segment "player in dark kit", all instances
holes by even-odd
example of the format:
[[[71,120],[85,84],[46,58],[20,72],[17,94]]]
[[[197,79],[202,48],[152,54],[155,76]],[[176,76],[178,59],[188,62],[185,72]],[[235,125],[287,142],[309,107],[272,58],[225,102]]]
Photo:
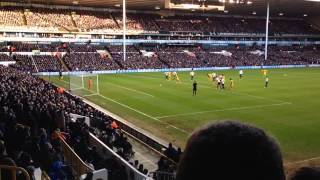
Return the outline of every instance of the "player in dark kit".
[[[265,81],[265,88],[267,88],[269,83],[269,79],[268,76],[266,76]]]
[[[193,83],[193,96],[197,94],[197,82],[195,80]]]
[[[62,71],[59,71],[59,80],[63,80],[63,76]]]

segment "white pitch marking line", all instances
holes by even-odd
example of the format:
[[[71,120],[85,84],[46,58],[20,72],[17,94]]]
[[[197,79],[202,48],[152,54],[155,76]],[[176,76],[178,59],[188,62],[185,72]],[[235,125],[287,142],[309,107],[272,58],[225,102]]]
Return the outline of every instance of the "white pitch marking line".
[[[186,131],[177,127],[166,122],[162,121],[157,118],[142,112],[129,106],[124,104],[112,99],[99,94],[98,96],[99,96],[105,99],[120,105],[131,110],[136,112],[149,118],[159,122],[163,124],[167,125],[182,132],[186,134],[188,134],[190,133]]]
[[[298,164],[304,163],[309,161],[318,160],[320,159],[319,155],[318,157],[311,158],[299,161],[286,163],[283,165],[288,166]]]
[[[272,99],[265,97],[252,95],[244,93],[234,92],[229,92],[227,93],[234,94],[241,96],[245,96],[254,98],[259,99],[267,100],[275,102],[287,103],[291,104],[291,102],[288,102],[280,100]]]
[[[159,119],[142,112],[129,106],[112,99],[104,96],[100,94],[96,94],[96,92],[86,89],[84,90],[88,91],[94,93],[94,94],[103,98],[110,101],[120,105],[126,108],[136,112],[144,116],[149,118],[166,125],[171,127],[177,130],[186,134],[189,134],[189,132],[187,132],[187,131],[170,124],[166,122],[159,120]],[[68,83],[67,81],[63,81],[63,82]]]
[[[97,95],[99,94],[92,94],[88,95],[83,95],[83,97],[88,97]]]
[[[282,103],[266,105],[262,105],[250,106],[243,107],[229,108],[216,110],[204,111],[197,112],[191,113],[185,113],[170,115],[164,116],[160,116],[154,118],[160,119],[174,117],[183,116],[192,115],[208,113],[213,112],[220,112],[227,111],[240,110],[253,109],[265,107],[280,106],[285,105],[289,105],[293,103],[284,102]]]
[[[125,87],[126,86],[117,85],[113,83],[107,82],[108,84],[112,84],[114,86],[128,90],[134,92],[148,96],[155,98],[154,97],[154,96],[148,93],[134,89]]]

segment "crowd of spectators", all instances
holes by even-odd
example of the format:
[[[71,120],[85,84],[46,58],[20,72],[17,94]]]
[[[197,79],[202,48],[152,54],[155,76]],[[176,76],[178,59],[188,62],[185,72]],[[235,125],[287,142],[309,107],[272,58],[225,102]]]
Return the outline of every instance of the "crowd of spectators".
[[[129,30],[135,30],[154,31],[158,31],[160,30],[158,24],[154,21],[155,17],[159,17],[157,15],[149,14],[127,14],[126,24],[126,28]],[[113,13],[112,15],[115,19],[121,28],[123,28],[123,24],[122,13]]]
[[[119,28],[109,12],[98,12],[82,11],[78,11],[73,14],[72,13],[72,17],[75,22],[77,27],[81,29],[93,30],[96,29],[108,29],[115,30],[119,29]]]
[[[131,46],[127,46],[126,49],[127,53],[126,54],[126,59],[124,62],[123,51],[123,46],[109,46],[107,49],[109,50],[113,60],[120,64],[123,69],[142,69],[153,68],[157,69],[166,68],[168,67],[162,62],[159,59],[155,54],[148,56],[143,55],[142,51],[137,47]]]
[[[32,73],[37,72],[35,67],[30,56],[26,55],[13,55],[13,59],[17,62],[15,64],[11,65],[13,67],[17,69],[25,72]]]
[[[220,47],[216,48],[204,49],[200,47],[196,48],[192,47],[173,47],[161,49],[161,48],[156,50],[159,58],[168,63],[170,67],[186,67],[190,68],[201,67],[225,67],[248,66],[273,65],[298,65],[317,64],[320,62],[319,53],[319,47],[308,48],[310,47],[282,47],[270,46],[268,52],[268,57],[267,61],[264,61],[264,51],[262,47]]]
[[[70,27],[74,27],[71,16],[71,12],[67,10],[55,9],[37,9],[33,8],[35,9],[29,9],[25,14],[28,26],[43,27],[62,27],[66,28]]]
[[[91,45],[88,44],[82,45],[71,44],[73,45],[63,44],[62,45],[24,44],[18,43],[11,46],[16,48],[15,52],[22,51],[30,51],[38,48],[40,51],[53,50],[66,53],[64,56],[56,54],[46,55],[34,55],[30,56],[15,54],[9,56],[2,54],[0,60],[5,61],[13,60],[17,62],[13,67],[30,72],[38,72],[53,71],[57,72],[61,70],[66,70],[63,65],[64,63],[70,71],[88,71],[129,69],[150,69],[173,68],[189,68],[212,67],[225,67],[248,66],[275,65],[299,65],[320,64],[320,49],[316,46],[270,46],[268,50],[268,58],[266,62],[264,59],[264,48],[259,46],[245,47],[236,46],[232,47],[215,47],[207,49],[199,46],[174,46],[154,47],[148,48],[136,46],[127,46],[126,55],[126,60],[123,59],[123,46],[113,46]],[[3,48],[2,51],[8,51],[8,48]]]
[[[29,173],[34,180],[33,171],[39,167],[47,172],[52,179],[73,179],[73,171],[64,162],[61,145],[58,141],[50,136],[54,128],[59,127],[59,122],[62,122],[64,118],[64,112],[71,111],[76,111],[77,107],[66,96],[56,93],[55,89],[52,85],[45,81],[21,71],[12,68],[0,66],[0,125],[0,134],[1,144],[0,142],[1,164],[24,167]],[[3,179],[11,179],[9,173],[2,174]]]
[[[105,70],[117,70],[119,69],[119,65],[114,61],[108,57],[102,55],[98,53],[67,53],[63,58],[64,61],[71,71],[86,71]]]
[[[8,7],[1,7],[0,10],[0,26],[22,26],[24,25],[23,16],[23,10],[22,8]]]
[[[0,61],[14,61],[14,59],[10,56],[9,56],[6,54],[0,54]]]
[[[58,72],[64,69],[63,68],[63,67],[60,60],[55,56],[45,55],[38,56],[38,55],[31,56],[25,55],[13,55],[11,59],[17,62],[11,66],[17,69],[27,72],[31,73],[42,72]]]
[[[36,65],[39,72],[47,72],[45,71],[54,72],[58,72],[62,70],[63,69],[62,66],[61,61],[55,56],[46,55],[43,55],[39,56],[32,56],[33,59],[35,64]]]
[[[127,180],[128,176],[123,165],[114,157],[98,152],[96,147],[91,145],[88,138],[90,132],[96,135],[108,146],[113,149],[122,157],[133,162],[132,158],[134,154],[132,146],[115,123],[112,118],[86,104],[80,99],[66,93],[61,93],[51,84],[35,76],[13,68],[0,66],[0,126],[0,160],[2,164],[12,165],[20,166],[29,170],[31,176],[33,170],[39,167],[47,172],[52,179],[73,179],[74,171],[65,164],[61,144],[57,137],[53,132],[58,131],[61,137],[72,146],[80,157],[95,170],[106,168],[109,173],[109,179],[114,180]],[[73,120],[69,113],[72,113],[92,118],[90,128],[81,117]],[[141,163],[142,172],[147,172]],[[2,174],[2,176],[8,176],[8,174]]]
[[[128,13],[127,14],[126,26],[129,31],[147,31],[151,32],[160,31],[200,32],[223,33],[243,33],[258,34],[265,33],[265,18],[227,17],[210,17],[189,15],[163,16],[156,14]],[[21,26],[27,25],[30,27],[45,27],[58,28],[62,27],[66,29],[70,29],[76,28],[87,31],[94,30],[103,30],[114,31],[116,32],[122,29],[122,13],[118,12],[86,11],[77,11],[57,9],[50,9],[38,8],[24,9],[16,7],[4,7],[0,9],[0,25]],[[313,26],[302,20],[298,19],[272,19],[271,17],[269,28],[271,34],[315,34],[320,33]],[[24,21],[23,15],[26,19],[26,23]]]

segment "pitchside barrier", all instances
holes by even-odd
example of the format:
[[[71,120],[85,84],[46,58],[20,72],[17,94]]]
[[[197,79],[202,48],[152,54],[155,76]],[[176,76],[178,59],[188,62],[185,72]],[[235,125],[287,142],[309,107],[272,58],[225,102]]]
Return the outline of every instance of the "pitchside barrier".
[[[320,67],[320,64],[311,64],[309,65],[287,65],[267,66],[238,66],[234,68],[230,67],[213,67],[193,68],[175,68],[155,69],[145,69],[125,70],[117,70],[97,71],[91,71],[90,74],[115,74],[132,73],[153,72],[161,72],[178,71],[176,72],[191,71],[191,70],[198,71],[222,70],[243,69],[243,70],[250,69],[268,69],[289,68],[297,68],[316,67]],[[88,71],[73,71],[71,72],[63,72],[63,75],[75,75],[79,76],[84,75],[84,76],[88,75]],[[38,73],[34,73],[34,75],[49,76],[55,76],[59,75],[59,72],[40,72]]]

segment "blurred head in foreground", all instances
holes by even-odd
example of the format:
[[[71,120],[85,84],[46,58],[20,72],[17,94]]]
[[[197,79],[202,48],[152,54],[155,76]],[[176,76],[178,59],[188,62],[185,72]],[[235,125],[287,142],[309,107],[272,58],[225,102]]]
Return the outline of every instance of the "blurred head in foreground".
[[[285,180],[281,153],[278,145],[274,139],[269,136],[261,129],[238,122],[228,121],[224,122],[216,123],[207,126],[194,132],[189,139],[178,168],[177,176],[177,180],[232,180],[236,179],[251,180]]]

